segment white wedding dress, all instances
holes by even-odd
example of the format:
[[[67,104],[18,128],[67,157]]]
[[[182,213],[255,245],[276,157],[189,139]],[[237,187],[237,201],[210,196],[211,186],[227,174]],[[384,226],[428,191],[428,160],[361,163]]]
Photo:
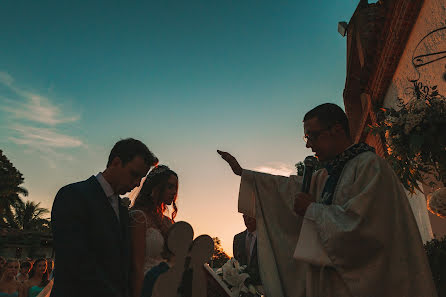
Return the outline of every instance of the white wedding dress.
[[[147,227],[145,234],[145,245],[144,270],[144,275],[151,269],[166,260],[162,256],[165,241],[163,236],[160,230],[152,227]],[[129,213],[130,217],[134,219],[138,223],[144,222],[146,227],[148,226],[148,220],[146,215],[143,211],[139,210],[131,210]],[[144,221],[140,221],[142,216]]]

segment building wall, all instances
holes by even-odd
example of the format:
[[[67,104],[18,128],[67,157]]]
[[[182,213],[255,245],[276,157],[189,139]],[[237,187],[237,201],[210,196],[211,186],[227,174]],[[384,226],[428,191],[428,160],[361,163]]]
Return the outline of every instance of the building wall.
[[[0,256],[7,258],[15,258],[24,259],[30,257],[28,258],[34,259],[42,257],[47,258],[51,258],[53,255],[53,251],[51,247],[37,247],[39,248],[27,247],[21,248],[19,252],[18,252],[16,247],[5,247],[0,250]]]
[[[443,51],[446,52],[446,0],[425,0],[418,18],[412,31],[389,88],[385,96],[383,104],[384,107],[396,107],[398,102],[398,97],[407,102],[410,98],[410,90],[413,86],[412,79],[424,87],[428,87],[437,86],[439,93],[446,96],[446,53],[438,54]],[[430,214],[433,233],[437,236],[442,236],[446,235],[446,219],[441,219]],[[424,187],[426,196],[432,189],[429,187]],[[423,194],[417,193],[418,197],[425,198]],[[432,55],[422,57],[422,55]]]
[[[416,80],[424,86],[438,86],[439,93],[446,94],[446,53],[434,55],[430,57],[421,57],[421,61],[417,61],[416,57],[421,55],[430,54],[434,54],[442,51],[446,51],[446,1],[442,0],[425,0],[424,4],[410,36],[407,44],[384,100],[384,107],[395,106],[396,102],[395,97],[408,98],[407,94],[408,88],[412,87],[412,83],[408,80]],[[422,64],[436,59],[440,59],[424,66]],[[440,30],[435,32],[428,36],[427,35],[435,30]]]

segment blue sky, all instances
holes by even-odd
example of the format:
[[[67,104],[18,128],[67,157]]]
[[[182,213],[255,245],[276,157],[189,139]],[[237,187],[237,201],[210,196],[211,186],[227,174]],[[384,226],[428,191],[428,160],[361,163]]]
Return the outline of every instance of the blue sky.
[[[359,1],[347,0],[285,1],[226,0],[179,1],[71,1],[2,1],[0,8],[0,147],[25,177],[25,186],[30,192],[29,199],[41,202],[43,206],[50,208],[55,194],[61,186],[84,179],[104,169],[109,150],[119,138],[132,137],[142,140],[165,163],[179,174],[180,183],[178,219],[190,222],[194,227],[197,235],[203,233],[220,237],[226,251],[232,254],[232,236],[243,230],[243,222],[236,209],[239,180],[216,155],[216,149],[228,150],[238,158],[243,167],[284,174],[294,172],[294,164],[312,152],[304,148],[302,118],[306,111],[323,102],[342,103],[346,64],[346,39],[337,34],[337,22],[349,20]]]

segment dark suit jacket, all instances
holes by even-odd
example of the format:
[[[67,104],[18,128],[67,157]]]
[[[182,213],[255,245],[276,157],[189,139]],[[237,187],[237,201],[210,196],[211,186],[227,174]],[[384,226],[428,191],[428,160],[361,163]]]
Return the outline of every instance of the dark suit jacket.
[[[54,201],[51,214],[51,222],[55,253],[55,272],[54,285],[50,297],[77,297],[81,296],[110,297],[126,297],[128,286],[128,275],[130,264],[130,244],[128,228],[129,217],[127,209],[119,205],[120,222],[116,215],[96,177],[92,176],[87,180],[66,186],[60,189]]]
[[[261,281],[259,271],[258,259],[257,254],[257,240],[255,241],[250,261],[248,264],[248,256],[246,253],[246,242],[247,230],[246,230],[234,236],[233,245],[233,250],[234,258],[242,265],[247,265],[247,271],[251,278],[251,279],[255,285],[260,285]]]

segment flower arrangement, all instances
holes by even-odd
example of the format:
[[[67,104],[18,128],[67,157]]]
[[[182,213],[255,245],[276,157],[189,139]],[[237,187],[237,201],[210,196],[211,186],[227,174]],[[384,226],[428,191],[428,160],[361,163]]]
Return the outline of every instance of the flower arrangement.
[[[223,281],[227,284],[232,293],[232,297],[251,297],[260,296],[257,291],[253,284],[250,283],[250,278],[249,274],[245,272],[246,268],[246,265],[241,266],[237,260],[233,258],[231,258],[220,268],[216,272],[217,275],[221,277]]]
[[[430,267],[432,272],[433,279],[436,285],[438,296],[446,296],[446,243],[446,236],[440,238],[436,238],[429,242],[424,245],[425,250],[428,258]]]
[[[446,184],[446,98],[438,93],[436,86],[429,88],[414,81],[414,86],[411,90],[412,96],[406,103],[399,97],[398,109],[390,108],[383,108],[377,114],[377,123],[369,126],[373,134],[378,134],[385,138],[387,149],[387,159],[400,179],[404,187],[413,194],[416,189],[421,191],[417,182],[423,182],[425,174],[433,174],[437,180]]]
[[[428,195],[427,200],[427,207],[429,211],[433,213],[442,218],[446,218],[446,187],[443,187]]]

